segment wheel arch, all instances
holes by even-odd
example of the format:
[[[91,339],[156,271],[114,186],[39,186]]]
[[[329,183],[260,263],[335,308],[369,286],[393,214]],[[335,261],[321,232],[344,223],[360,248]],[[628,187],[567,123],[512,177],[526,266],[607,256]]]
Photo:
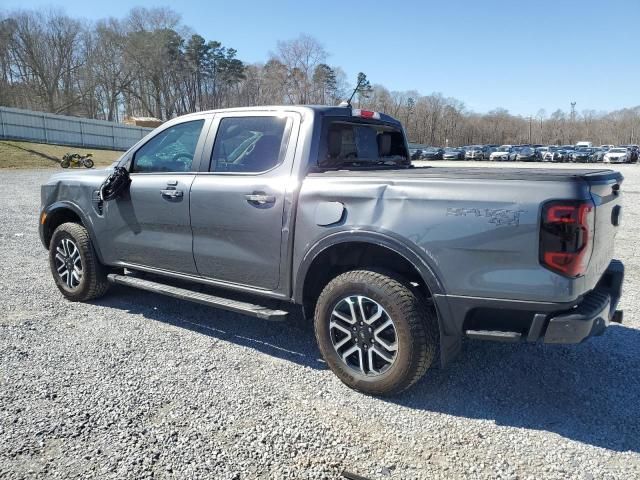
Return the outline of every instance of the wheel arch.
[[[428,296],[445,293],[443,287],[432,267],[409,247],[401,241],[385,233],[365,231],[345,231],[324,237],[309,248],[303,257],[296,274],[293,292],[293,298],[296,303],[303,305],[306,314],[310,313],[308,304],[309,296],[314,296],[314,284],[321,283],[331,277],[350,269],[364,267],[375,268],[393,271],[410,280],[416,280],[425,287]],[[324,268],[331,257],[349,251],[349,257],[342,262],[337,264],[330,262],[328,264],[338,267],[328,272]],[[382,264],[367,264],[368,261],[383,259]],[[317,275],[322,271],[323,275]]]
[[[60,225],[68,222],[80,224],[86,229],[91,239],[92,244],[100,261],[102,261],[102,256],[92,226],[91,222],[80,208],[74,203],[67,201],[60,201],[52,204],[45,209],[43,213],[47,213],[44,221],[40,226],[40,234],[42,242],[45,248],[49,249],[52,236],[56,228]]]

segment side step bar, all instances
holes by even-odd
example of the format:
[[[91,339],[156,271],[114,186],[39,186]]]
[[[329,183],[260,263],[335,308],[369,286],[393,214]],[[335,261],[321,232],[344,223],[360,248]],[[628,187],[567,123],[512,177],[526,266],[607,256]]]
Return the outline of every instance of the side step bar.
[[[229,299],[173,286],[136,277],[127,275],[113,274],[109,274],[108,279],[111,283],[123,285],[140,289],[176,298],[190,301],[267,320],[274,321],[282,321],[286,319],[288,312],[281,310],[275,310],[262,306],[244,302]]]
[[[466,330],[465,334],[469,338],[479,340],[486,340],[508,342],[518,342],[521,338],[521,333],[517,332],[500,331],[478,330]]]

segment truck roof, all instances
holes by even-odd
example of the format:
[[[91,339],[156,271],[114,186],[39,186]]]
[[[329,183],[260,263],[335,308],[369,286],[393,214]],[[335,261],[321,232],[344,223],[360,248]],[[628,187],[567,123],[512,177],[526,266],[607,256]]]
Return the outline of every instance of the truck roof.
[[[352,116],[352,112],[357,109],[351,107],[341,106],[311,105],[264,105],[266,106],[238,107],[212,110],[202,111],[187,114],[181,117],[195,116],[203,114],[232,112],[271,111],[292,111],[302,113],[310,113],[325,116],[341,116],[348,117]],[[384,113],[378,112],[380,117],[380,121],[400,125],[400,122],[394,118]]]

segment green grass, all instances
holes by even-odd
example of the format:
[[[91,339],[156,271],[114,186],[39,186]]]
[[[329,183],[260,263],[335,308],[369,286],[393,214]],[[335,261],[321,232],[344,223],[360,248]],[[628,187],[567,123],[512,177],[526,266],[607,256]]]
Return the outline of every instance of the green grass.
[[[57,168],[61,169],[59,163],[65,153],[77,153],[81,154],[92,153],[96,168],[106,167],[121,156],[124,152],[118,151],[79,148],[75,147],[43,144],[16,141],[0,140],[0,169],[25,169],[48,168]]]

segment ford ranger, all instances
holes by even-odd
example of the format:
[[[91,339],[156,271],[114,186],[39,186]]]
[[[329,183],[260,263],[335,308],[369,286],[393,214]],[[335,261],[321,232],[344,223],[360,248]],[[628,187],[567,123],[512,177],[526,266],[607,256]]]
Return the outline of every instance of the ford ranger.
[[[132,147],[111,169],[58,173],[41,187],[40,238],[49,252],[50,269],[59,291],[71,301],[87,301],[105,294],[110,284],[125,285],[271,320],[284,320],[299,305],[306,318],[312,318],[319,349],[328,366],[347,386],[372,395],[391,395],[410,387],[434,364],[447,365],[459,352],[462,338],[573,344],[603,333],[609,323],[622,321],[622,312],[617,309],[624,272],[622,263],[613,259],[614,238],[621,219],[622,175],[612,170],[413,167],[402,125],[385,114],[345,107],[280,106],[230,109],[190,114],[167,122]]]

